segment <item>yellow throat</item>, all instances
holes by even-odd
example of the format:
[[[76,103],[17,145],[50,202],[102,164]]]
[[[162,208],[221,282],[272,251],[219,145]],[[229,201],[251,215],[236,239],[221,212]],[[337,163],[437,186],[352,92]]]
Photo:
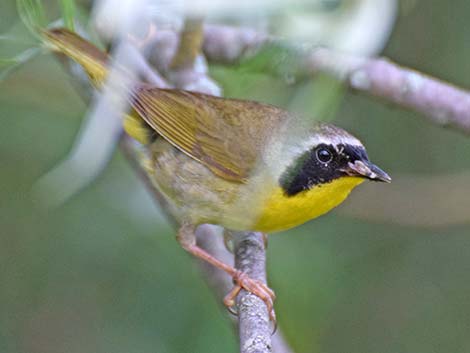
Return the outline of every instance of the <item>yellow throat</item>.
[[[317,186],[290,197],[286,195],[281,187],[277,187],[271,192],[271,196],[266,200],[261,214],[254,226],[256,230],[268,233],[285,230],[299,225],[324,214],[341,203],[348,196],[352,189],[363,182],[363,178],[346,176],[334,180],[328,183]]]

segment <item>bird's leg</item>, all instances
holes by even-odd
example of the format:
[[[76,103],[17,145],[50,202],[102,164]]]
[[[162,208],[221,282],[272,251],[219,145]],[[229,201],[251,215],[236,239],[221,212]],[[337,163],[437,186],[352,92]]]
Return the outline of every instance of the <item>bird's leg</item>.
[[[177,235],[177,240],[184,249],[193,255],[228,273],[233,279],[235,284],[234,288],[230,291],[224,299],[224,304],[230,309],[234,306],[236,297],[242,288],[243,289],[257,296],[266,303],[272,322],[276,321],[273,305],[275,294],[269,287],[260,281],[252,279],[248,275],[225,263],[217,259],[201,248],[196,243],[195,226],[184,222],[179,229]]]

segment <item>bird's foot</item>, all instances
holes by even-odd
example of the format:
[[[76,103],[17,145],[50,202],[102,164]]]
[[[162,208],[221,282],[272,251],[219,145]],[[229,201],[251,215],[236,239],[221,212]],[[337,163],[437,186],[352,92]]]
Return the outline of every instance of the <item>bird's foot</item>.
[[[231,291],[226,295],[223,302],[230,312],[237,314],[233,309],[235,305],[235,300],[241,289],[245,290],[260,298],[266,305],[268,310],[271,321],[276,325],[276,317],[273,304],[276,297],[274,291],[270,289],[267,285],[260,281],[252,279],[245,273],[237,270],[233,277],[235,285]]]

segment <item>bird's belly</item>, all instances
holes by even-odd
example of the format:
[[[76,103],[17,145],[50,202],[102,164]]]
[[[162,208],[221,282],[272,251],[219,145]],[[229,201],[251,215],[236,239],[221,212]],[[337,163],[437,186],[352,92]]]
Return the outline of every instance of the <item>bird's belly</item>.
[[[268,233],[284,230],[297,226],[317,217],[327,212],[344,201],[354,187],[360,184],[365,179],[356,177],[343,177],[326,184],[307,190],[293,196],[286,196],[282,188],[277,187],[271,192],[271,196],[267,198],[264,204],[263,211],[252,229]]]
[[[161,193],[167,201],[168,211],[179,221],[184,221],[196,224],[208,223],[221,225],[227,228],[238,230],[249,230],[254,222],[254,205],[250,205],[246,200],[249,194],[244,189],[246,185],[226,180],[217,176],[199,162],[184,154],[162,139],[158,139],[150,147],[143,164],[153,184]],[[250,194],[250,198],[255,195]]]

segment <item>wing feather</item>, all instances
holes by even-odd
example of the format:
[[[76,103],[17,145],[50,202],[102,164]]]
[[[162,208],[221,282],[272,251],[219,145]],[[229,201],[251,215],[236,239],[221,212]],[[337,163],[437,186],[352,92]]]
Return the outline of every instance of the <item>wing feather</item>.
[[[253,171],[269,140],[275,133],[289,118],[288,113],[276,107],[256,102],[222,98],[179,90],[159,89],[142,85],[132,91],[131,103],[134,109],[148,125],[178,149],[207,166],[214,173],[226,179],[243,183]]]

